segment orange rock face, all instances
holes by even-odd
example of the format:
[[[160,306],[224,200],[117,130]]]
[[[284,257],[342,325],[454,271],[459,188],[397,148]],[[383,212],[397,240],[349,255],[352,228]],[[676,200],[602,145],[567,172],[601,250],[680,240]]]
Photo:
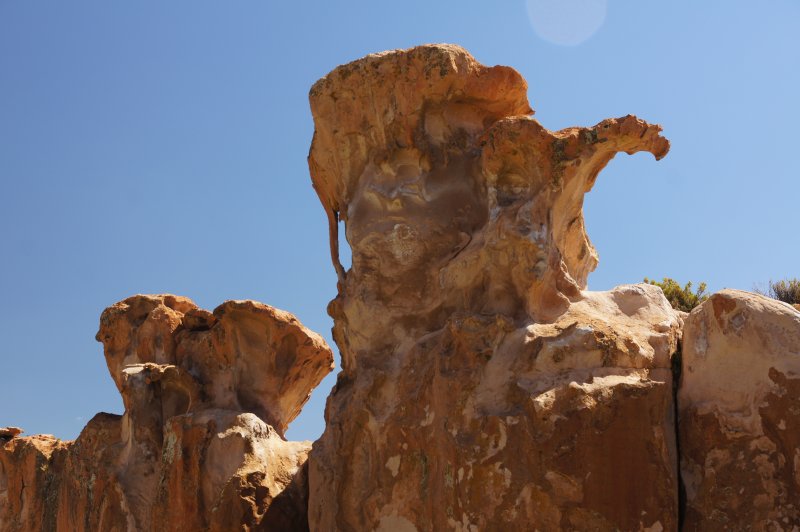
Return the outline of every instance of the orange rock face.
[[[800,313],[783,303],[755,294],[734,290],[725,290],[714,295],[690,314],[686,321],[683,348],[683,368],[678,398],[682,477],[686,492],[686,530],[797,530],[800,526]]]
[[[524,79],[510,67],[484,67],[458,46],[435,45],[373,55],[340,67],[316,83],[309,94],[316,128],[309,159],[313,182],[331,222],[332,257],[339,276],[339,294],[329,307],[344,366],[326,409],[327,429],[310,454],[310,518],[311,530],[440,530],[675,529],[678,518],[678,492],[670,356],[676,349],[680,320],[657,287],[625,286],[603,294],[582,291],[598,260],[584,230],[582,203],[600,171],[617,152],[649,151],[660,159],[670,148],[656,127],[630,116],[601,122],[595,126],[551,132],[531,118]],[[338,220],[343,220],[352,252],[352,267],[346,273],[338,261]]]
[[[108,367],[124,399],[124,415],[97,414],[72,443],[45,436],[20,438],[10,434],[0,441],[0,530],[248,530],[254,529],[307,530],[307,458],[311,442],[287,442],[282,435],[313,389],[333,367],[332,353],[321,337],[303,327],[293,315],[253,301],[228,301],[211,313],[197,308],[189,299],[169,295],[131,297],[104,310],[97,338],[103,343]]]

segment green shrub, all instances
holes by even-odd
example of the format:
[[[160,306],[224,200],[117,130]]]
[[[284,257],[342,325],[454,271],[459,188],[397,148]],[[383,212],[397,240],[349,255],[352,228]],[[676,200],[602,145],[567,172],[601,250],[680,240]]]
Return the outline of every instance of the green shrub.
[[[666,277],[660,282],[645,278],[644,282],[661,288],[665,296],[674,309],[686,312],[690,311],[709,297],[705,292],[707,287],[706,283],[700,283],[696,292],[692,292],[692,282],[687,282],[685,286],[681,287],[675,280]]]
[[[764,294],[777,300],[791,304],[800,304],[800,279],[795,278],[788,280],[784,279],[776,282],[770,281],[769,283],[767,292]]]

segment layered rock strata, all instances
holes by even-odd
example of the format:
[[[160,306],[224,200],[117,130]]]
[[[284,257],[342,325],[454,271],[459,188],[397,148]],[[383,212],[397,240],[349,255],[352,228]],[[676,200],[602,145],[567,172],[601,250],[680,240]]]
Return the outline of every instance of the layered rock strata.
[[[592,127],[550,132],[532,118],[524,79],[510,67],[485,67],[457,46],[434,45],[373,55],[335,69],[311,88],[310,99],[316,129],[309,158],[312,180],[330,221],[332,258],[339,277],[339,294],[329,307],[343,368],[326,408],[327,431],[314,446],[310,460],[310,522],[312,530],[370,530],[675,529],[678,519],[677,457],[674,437],[671,354],[676,350],[680,320],[656,287],[633,285],[598,294],[584,291],[598,258],[585,233],[581,206],[598,173],[618,152],[648,151],[660,159],[670,148],[657,127],[631,116],[606,120]],[[338,222],[343,221],[353,261],[347,272],[338,261]]]
[[[685,530],[800,530],[800,313],[788,305],[760,295],[736,290],[724,290],[714,295],[689,315],[684,330],[682,376],[678,397],[682,476],[686,497]]]
[[[287,442],[282,435],[318,383],[333,367],[332,353],[321,337],[303,327],[293,315],[253,301],[228,301],[209,313],[185,298],[163,295],[131,297],[103,311],[97,339],[103,343],[108,368],[123,398],[125,413],[121,416],[102,413],[94,416],[75,441],[62,441],[49,436],[17,437],[14,433],[0,441],[0,531],[53,530],[307,530],[307,458],[311,442]]]

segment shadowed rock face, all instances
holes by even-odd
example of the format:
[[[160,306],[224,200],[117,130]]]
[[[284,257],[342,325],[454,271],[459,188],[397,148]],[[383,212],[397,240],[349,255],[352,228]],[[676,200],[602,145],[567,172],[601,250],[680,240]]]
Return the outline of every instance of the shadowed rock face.
[[[546,529],[670,529],[677,526],[677,486],[670,356],[676,348],[680,321],[657,288],[627,285],[606,293],[582,292],[598,258],[585,233],[581,207],[598,174],[617,152],[649,151],[660,159],[670,148],[659,129],[632,116],[606,120],[592,127],[550,132],[530,117],[526,82],[510,67],[485,67],[456,45],[434,45],[372,55],[336,69],[311,88],[310,99],[316,128],[309,159],[312,180],[330,220],[332,257],[339,276],[339,294],[329,307],[344,367],[326,410],[327,430],[312,450],[310,524],[315,530]],[[338,220],[344,221],[353,259],[347,273],[338,262]]]
[[[333,367],[332,353],[321,337],[303,327],[293,315],[253,301],[227,301],[211,313],[196,307],[189,299],[170,295],[131,297],[103,311],[97,339],[103,343],[108,368],[123,398],[125,415],[97,414],[74,442],[63,442],[49,436],[15,437],[19,429],[0,432],[0,530],[247,530],[256,529],[307,530],[307,458],[311,442],[287,442],[282,435],[318,383]]]

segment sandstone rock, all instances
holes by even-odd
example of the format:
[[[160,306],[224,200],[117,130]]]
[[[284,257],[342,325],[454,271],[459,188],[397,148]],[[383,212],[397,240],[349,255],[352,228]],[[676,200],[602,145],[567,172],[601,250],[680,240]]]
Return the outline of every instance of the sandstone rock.
[[[800,315],[787,305],[760,295],[734,290],[723,290],[695,309],[686,320],[683,343],[681,383],[678,396],[682,479],[686,490],[686,530],[795,530],[800,528]]]
[[[659,160],[670,149],[658,127],[629,116],[551,133],[532,118],[524,79],[509,67],[485,67],[456,45],[433,45],[372,55],[334,70],[312,87],[310,98],[316,128],[309,159],[313,184],[328,215],[332,258],[339,279],[337,296],[329,307],[344,366],[326,406],[327,430],[316,443],[285,441],[284,432],[334,362],[328,345],[290,314],[253,301],[228,301],[210,313],[178,295],[133,296],[104,311],[97,336],[125,408],[124,415],[96,414],[74,442],[45,435],[21,437],[19,427],[0,428],[0,532],[28,530],[378,530],[800,530],[800,308],[732,289],[714,295],[690,314],[674,311],[656,285],[625,285],[606,292],[587,292],[585,282],[599,259],[586,234],[581,204],[601,170],[619,152],[649,151]],[[339,262],[338,231],[342,220],[352,249],[352,266],[347,272]],[[682,377],[676,405],[673,373],[679,363]],[[677,409],[681,451],[675,445]],[[685,513],[678,512],[682,485]],[[682,359],[675,355],[682,334]]]
[[[24,432],[21,428],[10,426],[6,427],[0,427],[0,439],[11,439]]]
[[[45,436],[11,439],[0,448],[0,530],[247,530],[258,529],[307,530],[307,458],[311,442],[286,442],[282,435],[313,389],[332,368],[332,354],[322,338],[302,326],[293,315],[253,301],[228,301],[211,313],[197,308],[191,301],[174,295],[131,297],[103,311],[97,339],[103,342],[108,368],[123,397],[124,415],[97,414],[72,443]]]
[[[310,457],[310,522],[312,530],[506,530],[525,529],[668,530],[677,528],[677,477],[670,357],[676,349],[680,320],[657,287],[634,285],[599,294],[583,291],[598,258],[584,231],[582,203],[600,171],[617,152],[649,151],[660,159],[670,146],[655,127],[631,116],[604,121],[593,127],[550,132],[529,116],[525,81],[512,68],[482,66],[459,46],[433,45],[372,55],[336,69],[314,85],[309,95],[316,128],[309,159],[312,180],[330,220],[332,258],[339,277],[339,294],[329,307],[344,367],[326,408],[327,428]],[[352,267],[346,273],[338,260],[338,221],[343,220],[352,252]]]
[[[147,383],[159,381],[166,396],[164,417],[208,407],[255,413],[282,435],[310,396],[311,391],[333,367],[331,352],[322,337],[307,329],[291,314],[254,301],[227,301],[210,313],[198,308],[187,297],[167,296],[133,296],[103,311],[97,339],[102,342],[109,370],[125,400],[125,389],[140,377]]]
[[[342,271],[343,292],[361,295],[342,299],[341,304],[370,306],[371,298],[386,302],[406,314],[418,316],[427,328],[442,324],[429,316],[435,307],[531,316],[541,322],[555,317],[577,298],[598,259],[585,233],[582,212],[583,197],[591,188],[599,172],[618,152],[650,151],[659,159],[667,153],[670,143],[659,135],[660,129],[631,116],[606,120],[590,128],[571,128],[551,133],[528,115],[531,111],[526,99],[527,84],[513,68],[481,66],[463,49],[445,44],[372,55],[334,70],[314,85],[309,96],[316,127],[309,158],[312,180],[330,220],[344,220],[353,255],[349,282]],[[346,309],[349,321],[358,313],[388,329],[392,316]],[[341,272],[337,247],[337,225],[333,222],[331,240],[335,268]],[[351,322],[354,337],[375,326]]]
[[[307,530],[307,481],[306,460],[311,447],[310,442],[287,442],[255,415],[221,410],[206,410],[200,414],[177,416],[170,419],[165,428],[165,445],[161,458],[171,466],[165,468],[152,513],[154,521],[160,517],[157,528],[161,530],[203,530],[224,531],[238,529]],[[197,453],[194,449],[204,449],[203,454]]]
[[[384,368],[363,368],[353,379],[341,376],[327,410],[328,428],[312,453],[311,529],[395,530],[402,522],[419,530],[460,529],[615,529],[632,530],[659,524],[666,530],[675,528],[677,520],[677,479],[669,353],[674,349],[678,324],[658,289],[640,285],[592,295],[573,305],[556,323],[519,326],[503,316],[466,316],[452,319],[444,329],[426,335],[396,360],[387,360]]]
[[[37,435],[23,438],[17,437],[8,441],[0,440],[0,530],[28,531],[41,530],[52,530],[55,522],[55,515],[45,496],[45,486],[52,485],[53,473],[50,468],[51,460],[56,452],[69,446],[69,442],[63,442],[50,435]]]

